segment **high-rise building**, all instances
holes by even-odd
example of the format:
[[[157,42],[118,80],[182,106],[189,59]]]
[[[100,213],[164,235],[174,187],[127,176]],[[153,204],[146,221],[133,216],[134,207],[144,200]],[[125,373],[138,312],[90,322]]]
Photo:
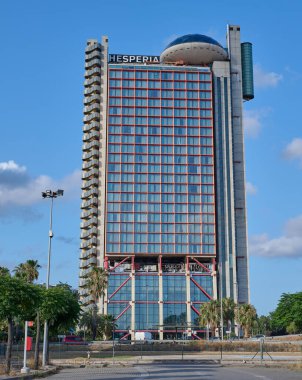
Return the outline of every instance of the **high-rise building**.
[[[240,303],[249,303],[249,290],[243,129],[242,122],[242,102],[253,98],[252,47],[250,43],[240,43],[240,26],[229,25],[227,29],[227,44],[225,48],[212,38],[199,34],[185,35],[170,43],[160,56],[124,55],[108,52],[108,37],[103,37],[101,42],[88,39],[85,56],[85,73],[83,147],[80,283],[81,300],[86,306],[94,302],[86,288],[86,277],[93,266],[104,267],[109,273],[107,293],[97,303],[100,311],[114,315],[120,337],[135,336],[136,331],[150,331],[155,338],[163,339],[180,330],[194,337],[201,333],[198,323],[199,310],[202,303],[222,297],[229,297]]]

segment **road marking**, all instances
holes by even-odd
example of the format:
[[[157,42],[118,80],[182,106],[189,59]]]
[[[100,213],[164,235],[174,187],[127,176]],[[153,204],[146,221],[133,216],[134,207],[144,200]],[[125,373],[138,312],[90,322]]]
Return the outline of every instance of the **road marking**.
[[[259,375],[252,373],[248,371],[242,370],[235,368],[231,368],[230,367],[231,371],[235,372],[244,373],[244,374],[252,377],[259,378],[266,380],[270,380],[272,379],[268,377],[263,375]]]
[[[140,377],[138,378],[132,379],[135,380],[141,380],[146,378],[149,377],[149,373],[145,368],[138,366],[134,367],[140,372]]]

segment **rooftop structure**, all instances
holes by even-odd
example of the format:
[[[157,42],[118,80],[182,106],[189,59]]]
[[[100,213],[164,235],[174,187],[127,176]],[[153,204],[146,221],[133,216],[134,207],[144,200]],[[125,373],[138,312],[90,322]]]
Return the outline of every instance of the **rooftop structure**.
[[[161,62],[165,63],[174,62],[180,62],[187,65],[207,65],[215,61],[222,61],[228,59],[228,55],[225,49],[216,41],[210,37],[204,35],[198,34],[189,34],[178,38],[171,42],[161,54]]]

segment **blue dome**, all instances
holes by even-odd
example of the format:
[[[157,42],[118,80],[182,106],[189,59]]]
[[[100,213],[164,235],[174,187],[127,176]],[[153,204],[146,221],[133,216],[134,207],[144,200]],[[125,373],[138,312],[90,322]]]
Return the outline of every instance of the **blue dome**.
[[[199,42],[212,44],[220,47],[223,48],[217,41],[205,35],[197,34],[190,34],[186,35],[179,37],[170,43],[166,48],[167,49],[170,47],[180,44],[187,43]]]

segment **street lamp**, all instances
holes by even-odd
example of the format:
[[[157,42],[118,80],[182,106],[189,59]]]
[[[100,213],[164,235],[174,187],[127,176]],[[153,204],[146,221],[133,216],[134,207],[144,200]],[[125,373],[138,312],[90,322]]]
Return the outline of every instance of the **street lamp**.
[[[59,196],[63,196],[64,190],[60,189],[56,190],[58,191],[47,190],[44,192],[42,192],[42,197],[45,198],[51,198],[50,215],[49,240],[48,249],[48,259],[47,272],[46,289],[50,288],[49,287],[50,268],[51,246],[53,236],[52,225],[53,202],[54,198],[56,198]],[[44,366],[49,363],[48,362],[48,321],[46,320],[45,319],[44,328],[43,352],[42,361],[42,365]]]

